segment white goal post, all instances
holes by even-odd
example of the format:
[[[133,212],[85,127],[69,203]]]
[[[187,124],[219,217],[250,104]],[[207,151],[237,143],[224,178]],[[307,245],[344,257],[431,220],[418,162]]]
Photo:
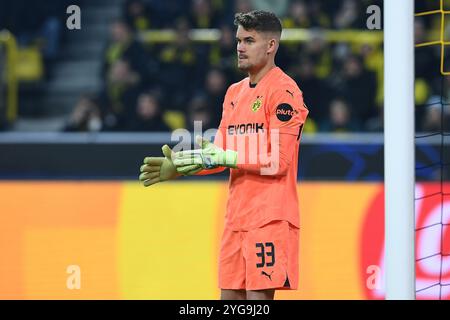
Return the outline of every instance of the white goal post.
[[[385,279],[386,299],[393,300],[406,300],[415,299],[415,239],[414,206],[415,167],[414,134],[414,0],[384,0],[384,140],[385,214]]]

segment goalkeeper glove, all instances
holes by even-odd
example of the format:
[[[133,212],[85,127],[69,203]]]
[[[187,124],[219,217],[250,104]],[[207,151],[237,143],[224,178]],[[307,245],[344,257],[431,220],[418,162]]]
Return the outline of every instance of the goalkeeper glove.
[[[171,159],[172,151],[168,145],[163,145],[162,150],[164,157],[147,157],[144,159],[144,163],[140,168],[141,173],[138,180],[142,181],[144,186],[147,187],[152,185],[156,183],[174,179],[180,175],[177,171]],[[200,166],[196,165],[192,165],[185,169],[184,175],[192,175],[202,170]]]
[[[213,169],[221,166],[233,168],[236,168],[237,162],[237,151],[225,150],[204,139],[200,136],[197,136],[196,141],[201,147],[201,149],[175,152],[173,162],[177,169],[177,172],[182,173],[190,167],[188,166],[198,165],[202,168],[209,169]]]

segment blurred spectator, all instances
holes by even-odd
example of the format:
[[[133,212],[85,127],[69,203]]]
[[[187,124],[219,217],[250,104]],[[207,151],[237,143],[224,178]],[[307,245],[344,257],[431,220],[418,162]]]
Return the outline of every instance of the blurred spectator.
[[[368,119],[376,114],[375,104],[376,84],[375,75],[371,72],[365,70],[360,57],[355,55],[349,55],[344,62],[343,69],[337,76],[332,84],[332,87],[337,95],[344,97],[352,107],[353,115],[355,120],[362,124],[364,124]]]
[[[139,75],[130,68],[128,61],[124,60],[117,60],[111,67],[107,77],[106,87],[102,95],[102,103],[104,110],[105,117],[104,120],[104,130],[127,130],[134,120],[135,114],[135,108],[141,85]]]
[[[383,52],[382,45],[366,44],[362,44],[360,50],[360,54],[362,59],[364,63],[365,68],[369,71],[375,73],[376,77],[376,99],[375,97],[377,107],[383,106],[384,100],[384,57]]]
[[[384,109],[382,105],[381,107],[377,108],[377,114],[376,116],[371,118],[366,122],[365,127],[365,131],[372,132],[383,132],[384,128]]]
[[[310,2],[309,13],[311,22],[311,26],[314,27],[330,28],[331,26],[331,20],[328,15],[326,11],[324,9],[323,3],[320,1],[312,1]],[[327,1],[326,5],[328,6],[329,5],[329,1]]]
[[[365,21],[365,15],[361,14],[360,6],[357,0],[344,0],[339,10],[335,16],[334,23],[335,28],[340,29],[344,29],[363,28]]]
[[[311,118],[320,123],[326,119],[329,115],[328,108],[330,97],[330,89],[326,87],[326,82],[319,80],[315,73],[315,66],[309,57],[304,56],[300,58],[298,63],[293,63],[292,67],[290,71],[294,79],[304,94],[304,103],[312,110],[310,116]]]
[[[332,71],[333,66],[331,53],[329,48],[327,44],[324,40],[320,35],[314,35],[312,39],[306,43],[305,52],[313,62],[315,66],[315,73],[318,78],[323,79],[328,77]]]
[[[418,119],[419,121],[416,125],[419,129],[416,131],[421,131],[433,133],[446,133],[450,132],[450,107],[448,104],[450,93],[446,87],[449,86],[450,82],[448,79],[447,81],[443,82],[444,88],[442,91],[442,95],[434,95],[429,98],[426,103],[416,108],[416,111],[420,111]],[[417,118],[417,112],[416,115]]]
[[[130,28],[131,27],[134,31],[139,31],[148,30],[156,27],[156,23],[153,23],[153,19],[151,18],[151,14],[147,5],[143,0],[126,0],[124,6],[124,19]]]
[[[141,43],[136,40],[133,32],[125,21],[121,20],[117,20],[112,23],[110,31],[111,35],[111,39],[104,51],[104,57],[102,69],[102,76],[104,80],[107,76],[112,65],[121,58],[129,62],[129,67],[138,74],[141,80],[148,81],[149,73],[149,59]]]
[[[198,28],[202,29],[217,28],[220,22],[219,19],[220,19],[216,11],[214,11],[211,5],[211,2],[207,0],[192,0],[191,5],[191,9],[189,18],[190,24],[192,28]]]
[[[450,121],[450,120],[447,115],[443,114],[442,110],[442,106],[439,104],[435,104],[437,105],[433,105],[426,107],[425,113],[425,117],[423,118],[422,127],[422,131],[434,133],[441,132],[442,124],[441,126],[442,117],[446,118],[446,121]]]
[[[238,82],[242,76],[242,73],[236,68],[237,60],[235,34],[231,27],[227,25],[223,25],[221,28],[221,37],[219,41],[212,44],[209,53],[209,58],[210,66],[214,68],[221,68],[226,75],[228,83]]]
[[[157,0],[147,0],[148,5],[154,13],[154,17],[155,23],[159,28],[167,28],[174,29],[174,21],[176,21],[183,17],[186,18],[186,15],[189,11],[190,5],[190,1],[182,0],[184,1],[176,0],[163,0],[165,1]]]
[[[147,132],[168,131],[172,131],[169,127],[164,121],[160,104],[160,100],[158,92],[153,91],[149,91],[143,93],[139,95],[137,104],[136,113],[136,118],[130,129],[133,131],[143,131]]]
[[[235,8],[234,12],[236,13],[247,12],[254,10],[253,6],[252,5],[251,0],[235,0]]]
[[[81,97],[74,108],[68,120],[63,129],[63,131],[68,132],[96,132],[102,130],[102,124],[100,108],[97,100],[94,96],[85,94]]]
[[[218,17],[219,20],[218,23],[219,26],[223,25],[227,25],[231,27],[233,26],[235,12],[234,10],[235,6],[235,2],[236,0],[231,1],[227,0],[209,0],[211,3],[212,8]]]
[[[419,47],[415,49],[415,71],[416,77],[425,79],[428,81],[432,81],[432,79],[439,78],[440,74],[438,68],[430,68],[430,65],[433,65],[433,61],[435,61],[439,58],[440,60],[440,47],[436,55],[436,48],[429,46]],[[415,44],[418,44],[427,42],[427,35],[425,25],[425,19],[415,18],[414,25],[414,38]]]
[[[283,17],[286,13],[288,8],[289,2],[289,0],[251,0],[251,5],[252,3],[253,10],[260,10],[269,11],[274,13],[279,17]]]
[[[223,105],[223,101],[228,85],[225,75],[221,70],[217,69],[211,69],[208,73],[206,79],[206,83],[205,88],[208,106],[211,111],[211,126],[218,128],[219,124],[222,115]]]
[[[360,129],[357,122],[352,119],[351,114],[351,110],[349,104],[344,100],[339,98],[332,101],[330,105],[329,112],[329,119],[322,122],[321,127],[321,131],[334,132],[354,132]]]
[[[190,27],[187,20],[183,19],[177,22],[177,33],[175,42],[167,45],[162,48],[159,57],[161,68],[158,81],[164,89],[163,95],[163,99],[170,109],[184,109],[186,112],[186,103],[193,91],[201,84],[200,80],[206,71],[207,65],[199,63],[198,56],[196,48],[189,37],[189,33]]]
[[[282,20],[284,28],[308,28],[311,24],[308,10],[308,6],[306,4],[303,0],[294,0],[290,5],[289,10],[286,16]]]
[[[50,68],[59,55],[63,32],[68,30],[64,26],[66,16],[65,11],[70,2],[69,0],[49,0],[44,2],[21,0],[10,1],[2,0],[0,3],[0,30],[5,28],[11,31],[16,37],[19,47],[33,47],[38,49],[42,56],[46,75],[49,76]]]
[[[198,94],[192,98],[189,104],[188,113],[188,121],[187,126],[189,130],[194,131],[199,124],[202,126],[197,129],[206,130],[212,128],[218,128],[212,124],[212,112],[208,105],[208,101],[205,95]]]

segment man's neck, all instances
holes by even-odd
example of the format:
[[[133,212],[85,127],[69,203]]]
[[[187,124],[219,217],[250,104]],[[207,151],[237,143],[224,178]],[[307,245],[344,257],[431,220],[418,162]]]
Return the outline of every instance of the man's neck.
[[[249,78],[250,84],[256,84],[271,70],[276,67],[275,63],[273,62],[266,65],[261,69],[253,73],[254,72],[249,72]]]

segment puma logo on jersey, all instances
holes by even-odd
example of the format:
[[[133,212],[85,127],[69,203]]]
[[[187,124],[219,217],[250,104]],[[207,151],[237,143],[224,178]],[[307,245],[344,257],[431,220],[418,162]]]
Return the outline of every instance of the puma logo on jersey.
[[[290,94],[292,98],[294,97],[294,93],[288,90],[285,91]]]

